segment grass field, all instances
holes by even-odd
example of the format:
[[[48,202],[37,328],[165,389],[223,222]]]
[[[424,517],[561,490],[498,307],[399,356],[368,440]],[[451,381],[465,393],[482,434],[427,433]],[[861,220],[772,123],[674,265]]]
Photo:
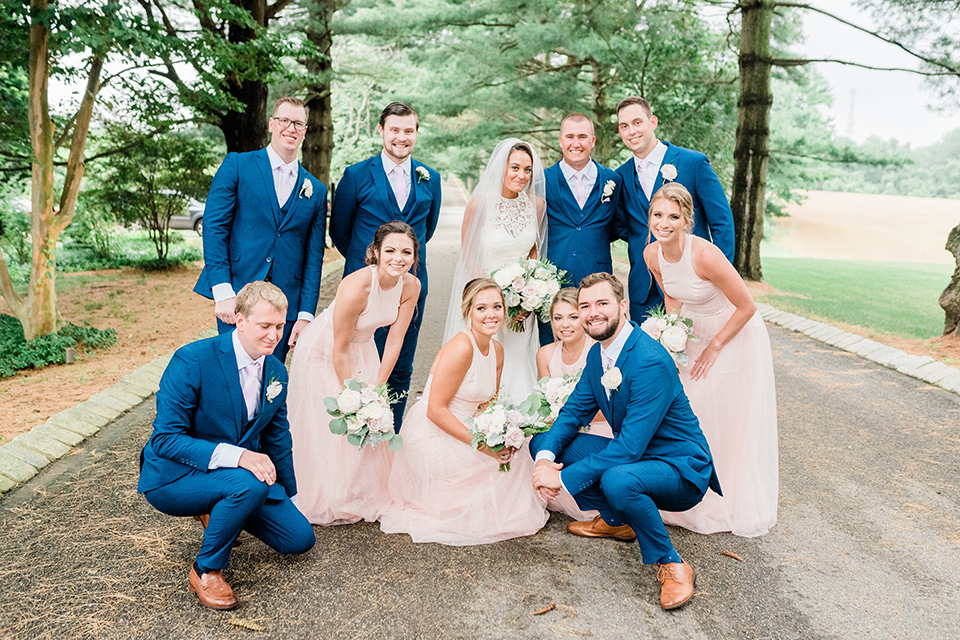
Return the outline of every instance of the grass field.
[[[938,303],[939,295],[948,284],[953,270],[950,265],[923,263],[824,260],[803,258],[763,257],[763,279],[779,293],[759,295],[756,299],[783,310],[828,322],[836,321],[906,338],[929,338],[942,335],[944,314]]]

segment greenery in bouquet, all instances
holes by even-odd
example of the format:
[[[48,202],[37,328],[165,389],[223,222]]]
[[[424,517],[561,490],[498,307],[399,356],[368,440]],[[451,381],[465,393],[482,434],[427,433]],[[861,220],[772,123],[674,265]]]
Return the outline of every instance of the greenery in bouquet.
[[[641,324],[640,328],[667,349],[670,354],[680,366],[687,366],[689,357],[686,351],[686,345],[688,340],[695,342],[700,341],[693,333],[693,321],[689,318],[680,315],[679,308],[673,312],[667,313],[663,305],[660,305],[650,311],[646,320]]]
[[[560,411],[572,392],[580,378],[582,371],[575,375],[565,374],[561,377],[543,377],[537,383],[532,394],[520,405],[519,410],[526,415],[544,431],[549,429],[558,416]]]
[[[523,322],[516,320],[522,313],[536,313],[544,323],[549,321],[549,310],[552,299],[566,281],[566,271],[560,270],[550,261],[539,259],[528,259],[514,263],[493,271],[490,277],[496,281],[503,291],[507,308],[508,325],[512,331],[523,332]]]
[[[349,443],[360,448],[368,445],[374,447],[385,441],[391,451],[398,451],[402,445],[402,436],[394,433],[393,414],[390,404],[398,398],[391,395],[385,382],[375,386],[352,378],[345,381],[344,388],[337,396],[324,398],[324,403],[329,414],[333,417],[329,425],[331,432],[337,435],[346,435]]]
[[[508,403],[493,401],[479,414],[472,418],[466,417],[465,421],[468,425],[468,432],[472,437],[471,447],[477,449],[485,445],[495,452],[508,448],[519,449],[527,437],[546,431],[550,427],[540,424],[518,408]],[[500,465],[500,472],[510,471],[510,462]]]

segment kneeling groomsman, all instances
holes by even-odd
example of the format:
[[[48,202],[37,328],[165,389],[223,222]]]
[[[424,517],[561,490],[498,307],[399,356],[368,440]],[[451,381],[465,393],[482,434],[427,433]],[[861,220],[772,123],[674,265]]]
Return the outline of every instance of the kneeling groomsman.
[[[236,327],[233,331],[178,348],[162,377],[157,397],[157,412],[153,432],[141,454],[141,471],[138,489],[152,506],[170,516],[193,516],[205,525],[203,542],[189,573],[189,589],[197,594],[202,605],[217,609],[232,609],[238,601],[221,574],[227,568],[233,544],[241,531],[246,530],[282,554],[302,553],[312,548],[316,540],[311,526],[292,501],[297,492],[291,453],[292,442],[286,415],[287,370],[273,354],[285,331],[287,300],[279,287],[259,280],[245,285],[236,297]]]
[[[543,498],[555,497],[565,487],[583,510],[597,509],[600,514],[591,521],[569,523],[568,532],[585,537],[610,537],[625,541],[637,538],[644,564],[658,564],[657,578],[661,583],[661,608],[679,608],[693,596],[695,571],[680,558],[671,541],[658,510],[686,511],[700,502],[708,488],[721,493],[710,450],[682,388],[675,363],[666,350],[626,318],[628,306],[620,280],[608,273],[595,273],[581,280],[579,295],[580,319],[588,335],[599,342],[590,349],[582,376],[550,430],[533,438],[529,447],[537,462],[532,481]],[[578,426],[589,423],[599,409],[612,427],[613,439],[580,432]]]

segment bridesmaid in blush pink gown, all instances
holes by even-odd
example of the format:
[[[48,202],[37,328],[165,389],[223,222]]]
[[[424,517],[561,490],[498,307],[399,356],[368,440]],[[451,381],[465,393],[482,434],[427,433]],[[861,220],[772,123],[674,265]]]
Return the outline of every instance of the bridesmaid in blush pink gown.
[[[776,402],[772,356],[768,333],[745,283],[716,246],[687,232],[694,221],[690,193],[679,183],[668,183],[651,198],[649,227],[656,241],[644,250],[645,261],[665,294],[665,305],[669,312],[682,304],[682,314],[693,320],[693,331],[699,342],[687,341],[688,365],[679,367],[682,384],[710,447],[724,496],[709,491],[699,505],[683,513],[662,512],[664,522],[702,533],[729,531],[739,536],[760,536],[776,523],[778,499],[778,454]]]
[[[458,546],[490,543],[510,538],[535,534],[544,525],[548,517],[530,482],[534,466],[525,442],[521,450],[491,451],[487,446],[474,450],[463,418],[476,415],[496,394],[503,363],[503,347],[492,338],[503,323],[505,305],[500,288],[491,279],[479,278],[468,283],[464,292],[465,319],[469,319],[469,330],[458,333],[442,347],[435,360],[422,398],[411,408],[402,426],[403,445],[396,455],[389,483],[393,504],[381,517],[381,529],[386,533],[407,533],[416,542],[432,542]],[[511,471],[499,472],[499,465],[510,461]]]
[[[571,287],[560,290],[554,297],[550,309],[551,327],[556,341],[539,348],[537,355],[538,377],[561,377],[565,375],[577,376],[581,373],[586,363],[587,353],[596,342],[585,334],[579,318],[578,299],[578,289]],[[548,510],[563,513],[577,521],[591,520],[599,514],[596,510],[582,511],[571,494],[562,489],[556,498],[548,500],[547,505]],[[599,437],[612,438],[612,430],[599,411],[589,426],[588,433]]]
[[[362,520],[375,521],[390,503],[387,485],[393,454],[385,444],[360,449],[350,444],[345,436],[333,434],[328,427],[331,417],[326,410],[323,398],[336,396],[342,389],[345,379],[355,378],[373,385],[385,382],[391,374],[419,296],[420,282],[410,271],[417,264],[418,246],[414,232],[406,223],[394,221],[380,226],[367,252],[368,267],[348,275],[340,283],[335,300],[299,337],[294,350],[287,403],[293,444],[293,459],[298,488],[297,505],[311,523],[323,525],[347,524]],[[380,327],[390,325],[382,362],[372,335]]]

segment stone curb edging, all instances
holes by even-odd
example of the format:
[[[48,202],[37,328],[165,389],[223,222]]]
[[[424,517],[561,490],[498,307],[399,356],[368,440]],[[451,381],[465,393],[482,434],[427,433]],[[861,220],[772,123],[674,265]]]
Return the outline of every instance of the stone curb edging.
[[[0,447],[0,495],[24,483],[48,465],[71,452],[73,448],[123,414],[139,405],[157,391],[162,374],[176,349],[155,359],[126,375],[111,387],[97,393],[78,405],[54,415],[47,421],[16,437]],[[340,258],[323,265],[322,280],[343,269],[344,260]],[[198,334],[197,340],[217,335],[217,329],[213,327]]]
[[[937,361],[930,357],[913,355],[818,321],[811,320],[797,315],[779,310],[767,304],[758,303],[757,307],[764,320],[803,334],[824,343],[846,351],[914,378],[954,393],[960,394],[960,370]]]

